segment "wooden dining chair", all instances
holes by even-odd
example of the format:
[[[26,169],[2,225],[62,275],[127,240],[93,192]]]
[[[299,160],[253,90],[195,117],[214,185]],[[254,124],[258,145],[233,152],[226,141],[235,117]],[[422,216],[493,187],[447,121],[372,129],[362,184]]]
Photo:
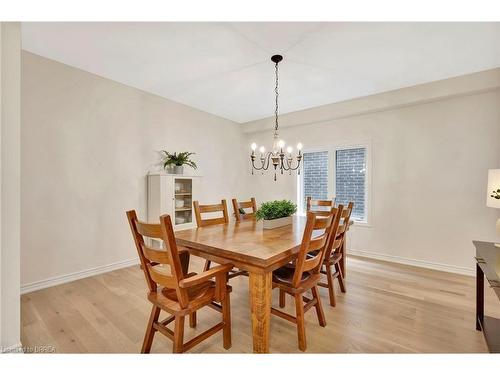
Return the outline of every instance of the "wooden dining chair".
[[[306,211],[309,212],[309,211],[314,212],[329,212],[331,208],[335,206],[335,198],[331,200],[324,200],[312,199],[311,197],[307,197],[306,200]]]
[[[255,198],[252,197],[249,201],[238,202],[235,198],[232,199],[233,211],[237,222],[248,220],[255,220],[256,216],[255,214],[257,210],[257,206]],[[251,209],[251,212],[246,212],[245,209]]]
[[[198,201],[193,201],[193,205],[195,213],[196,222],[198,227],[203,227],[213,225],[221,224],[225,224],[229,223],[229,219],[226,201],[225,199],[222,199],[220,204],[216,204],[200,205]],[[202,216],[202,214],[207,213],[215,213],[220,211],[223,215],[218,217],[204,218]],[[211,262],[210,260],[206,260],[204,268],[204,272],[210,268]]]
[[[318,214],[311,212],[307,212],[307,221],[298,255],[295,261],[273,271],[273,288],[280,288],[279,304],[281,308],[285,306],[285,295],[290,294],[295,298],[296,315],[293,316],[275,308],[271,308],[272,314],[285,319],[297,325],[299,350],[306,351],[305,323],[304,315],[310,308],[315,307],[320,326],[327,326],[317,286],[320,276],[320,269],[322,265],[325,249],[333,229],[338,227],[340,218],[337,208],[332,208],[330,212]],[[307,298],[304,294],[310,290],[313,298]]]
[[[344,253],[341,248],[345,245],[346,232],[348,231],[351,214],[354,206],[354,202],[349,202],[348,206],[345,209],[343,205],[339,205],[338,208],[341,211],[340,216],[340,224],[338,229],[336,235],[331,237],[327,246],[323,263],[323,267],[320,269],[322,274],[326,275],[327,283],[319,282],[318,286],[328,288],[330,305],[334,307],[336,306],[336,302],[334,284],[334,280],[337,279],[342,293],[346,292],[344,276],[340,264],[343,260]],[[333,266],[334,272],[331,271]]]
[[[226,350],[231,347],[230,287],[227,283],[227,276],[232,264],[220,265],[200,274],[190,273],[182,269],[181,261],[172,226],[171,220],[169,215],[160,216],[160,224],[149,224],[138,221],[135,211],[128,211],[127,216],[148,287],[148,299],[153,305],[147,326],[141,353],[149,353],[156,331],[160,332],[173,341],[173,353],[181,353],[187,351],[202,341],[219,331],[223,330],[223,345]],[[184,326],[185,318],[188,314],[191,328],[196,326],[196,312],[206,306],[213,308],[222,313],[222,321],[188,341],[184,344]],[[146,245],[145,238],[159,239],[163,241],[163,249],[152,248]],[[160,321],[159,317],[162,310],[168,313],[168,317]],[[169,329],[167,325],[174,321],[174,330]]]
[[[213,225],[221,224],[225,224],[229,223],[229,219],[226,201],[225,199],[222,199],[220,204],[200,205],[198,201],[193,201],[194,208],[197,225],[199,227],[203,227]],[[248,275],[247,272],[239,270],[234,269],[230,271],[229,277],[230,279],[241,275]],[[203,218],[201,214],[208,213],[215,213],[220,211],[222,216],[214,218]],[[206,271],[210,268],[211,262],[210,260],[206,260],[203,270]]]

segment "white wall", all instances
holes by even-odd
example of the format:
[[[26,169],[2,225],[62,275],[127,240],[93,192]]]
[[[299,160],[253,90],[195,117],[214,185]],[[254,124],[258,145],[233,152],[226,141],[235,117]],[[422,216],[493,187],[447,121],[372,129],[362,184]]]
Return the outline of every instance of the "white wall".
[[[0,184],[0,204],[1,208],[0,223],[0,352],[12,350],[20,345],[20,58],[21,36],[19,23],[0,23],[0,140],[0,163],[1,167]]]
[[[499,212],[485,206],[487,169],[498,167],[500,156],[499,139],[500,135],[498,70],[442,81],[285,115],[281,137],[293,145],[300,141],[308,148],[319,148],[336,144],[370,141],[372,145],[372,221],[370,227],[355,227],[350,234],[350,249],[360,251],[365,255],[467,273],[472,269],[474,251],[471,241],[475,239],[495,240],[494,224]],[[296,176],[280,175],[275,183],[270,174],[263,176],[257,174],[249,180],[250,189],[255,192],[259,201],[281,198],[296,199]],[[264,127],[271,128],[271,118],[242,125],[247,133],[247,149],[252,141],[269,146],[272,139],[272,131],[261,131]],[[471,92],[464,91],[468,86]]]
[[[136,253],[126,219],[125,210],[136,209],[140,217],[145,217],[146,199],[146,174],[158,161],[157,150],[196,151],[203,190],[199,197],[201,201],[216,202],[223,198],[230,199],[240,193],[246,197],[244,158],[241,128],[235,123],[165,99],[24,51],[22,55],[22,222],[21,281],[24,286],[37,285],[40,281],[136,258]]]
[[[283,175],[274,183],[271,176],[249,175],[249,142],[269,145],[271,137],[271,118],[237,126],[232,122],[23,51],[22,72],[22,160],[21,283],[27,287],[41,285],[41,281],[108,265],[118,264],[136,257],[124,213],[127,209],[136,208],[141,216],[145,215],[146,195],[145,173],[157,162],[156,149],[191,150],[196,151],[205,189],[199,199],[212,202],[223,198],[256,196],[259,201],[281,198],[295,199],[296,177]],[[300,140],[309,148],[364,141],[373,142],[372,226],[353,228],[349,248],[394,260],[412,261],[429,266],[443,266],[459,272],[467,272],[472,266],[472,239],[493,239],[497,211],[485,207],[486,170],[498,166],[500,158],[499,69],[283,115],[282,137],[293,144]]]

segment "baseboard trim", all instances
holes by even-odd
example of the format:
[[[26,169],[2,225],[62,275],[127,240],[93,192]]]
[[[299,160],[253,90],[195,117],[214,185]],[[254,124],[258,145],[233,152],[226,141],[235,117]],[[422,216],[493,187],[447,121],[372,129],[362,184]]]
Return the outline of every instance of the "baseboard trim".
[[[139,259],[136,258],[126,260],[81,271],[80,271],[43,280],[25,284],[21,286],[21,294],[29,293],[38,290],[58,285],[77,280],[96,275],[131,266],[139,264]]]
[[[475,270],[471,268],[464,267],[458,266],[448,265],[440,263],[419,260],[396,256],[377,253],[369,251],[360,250],[352,249],[348,249],[346,254],[351,255],[358,256],[380,260],[424,268],[447,272],[464,275],[471,276],[475,276]]]
[[[21,342],[18,342],[20,343],[7,347],[1,347],[0,345],[0,353],[17,353],[21,354],[25,353],[23,351]]]

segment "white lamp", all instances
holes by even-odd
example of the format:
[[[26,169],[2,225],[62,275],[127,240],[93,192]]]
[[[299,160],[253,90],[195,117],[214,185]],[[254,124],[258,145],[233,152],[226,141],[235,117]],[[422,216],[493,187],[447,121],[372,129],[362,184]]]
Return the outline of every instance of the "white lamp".
[[[488,207],[491,207],[500,209],[500,169],[492,169],[488,171],[488,182],[487,195],[487,199],[486,203]],[[498,234],[500,235],[500,217],[496,223],[496,229]],[[500,243],[495,243],[495,246],[500,247]]]

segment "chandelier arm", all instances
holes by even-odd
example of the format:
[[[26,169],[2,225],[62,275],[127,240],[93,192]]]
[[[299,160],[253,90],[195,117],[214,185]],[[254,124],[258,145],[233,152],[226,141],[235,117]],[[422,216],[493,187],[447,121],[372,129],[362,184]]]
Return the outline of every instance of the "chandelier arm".
[[[266,170],[269,168],[270,162],[271,152],[270,152],[263,158],[259,158],[261,161],[261,165],[260,167],[256,167],[255,165],[255,161],[256,160],[252,159],[252,167],[256,170]]]
[[[284,170],[290,171],[294,171],[300,168],[301,160],[302,159],[297,159],[297,164],[294,168],[293,166],[292,168],[293,162],[291,159],[287,159],[287,161],[288,169],[286,169]]]
[[[256,170],[263,170],[264,168],[264,162],[261,157],[260,159],[259,157],[260,162],[261,160],[261,165],[260,167],[256,167],[255,164],[255,157],[253,157],[251,158],[252,162],[252,168]]]
[[[268,169],[270,165],[270,161],[272,156],[272,152],[268,152],[267,156],[265,157],[266,161],[266,165],[265,170],[267,170]]]
[[[288,162],[288,159],[284,157],[282,157],[281,160],[281,164],[280,169],[283,171],[288,171],[290,168],[290,166]]]
[[[290,165],[290,170],[293,171],[298,170],[300,167],[300,163],[301,165],[300,161],[298,161],[296,166],[295,167],[291,167]]]
[[[261,170],[263,169],[263,165],[260,167],[256,167],[255,164],[255,160],[252,160],[252,168],[255,170]]]

